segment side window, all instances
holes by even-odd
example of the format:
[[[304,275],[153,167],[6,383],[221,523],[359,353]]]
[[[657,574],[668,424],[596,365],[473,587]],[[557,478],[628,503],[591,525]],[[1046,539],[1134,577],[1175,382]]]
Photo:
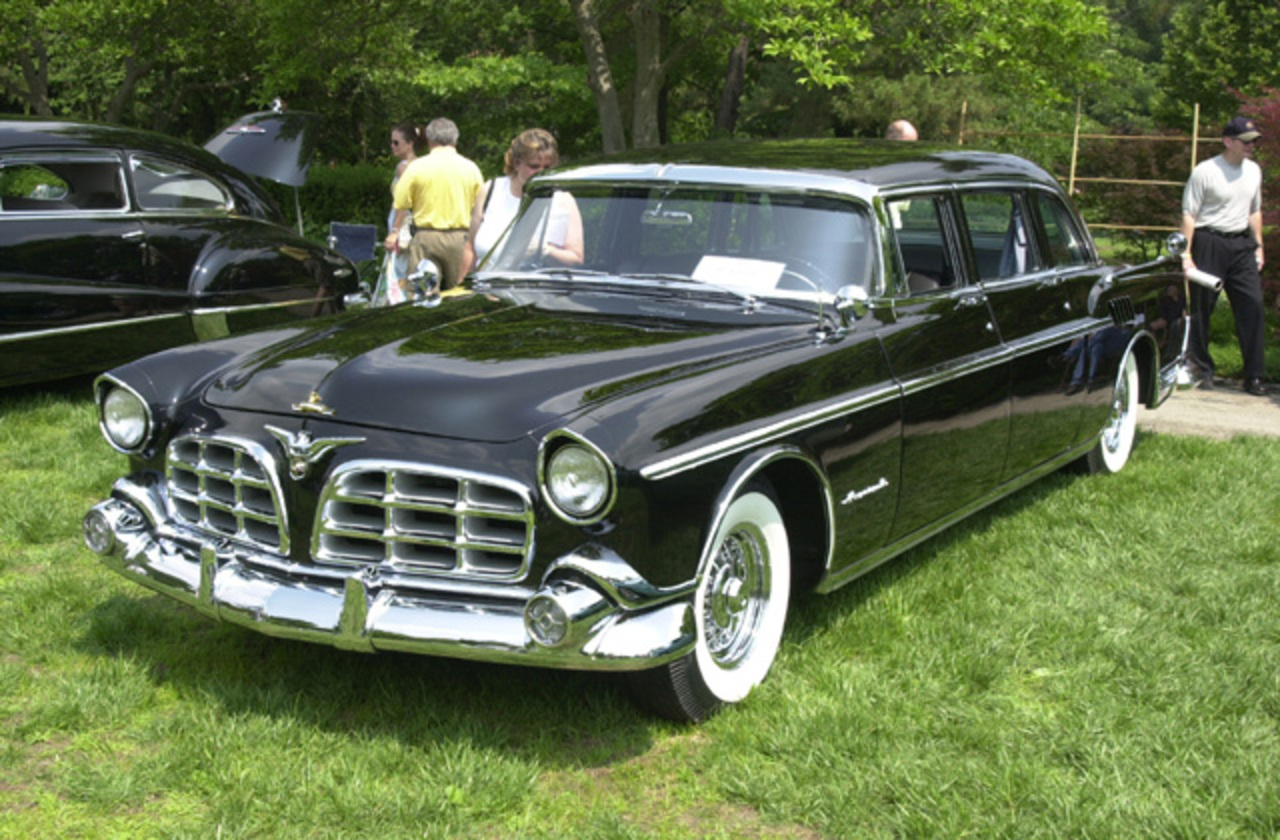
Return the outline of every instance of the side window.
[[[950,251],[947,246],[943,212],[943,199],[939,197],[915,196],[908,199],[889,200],[887,207],[908,288],[913,295],[956,285],[958,275]]]
[[[1036,268],[1034,254],[1030,245],[1026,218],[1019,196],[1011,192],[970,192],[962,195],[961,201],[969,233],[970,243],[981,280],[994,280],[1016,276]]]
[[[1038,192],[1035,198],[1040,217],[1043,222],[1050,260],[1055,267],[1086,265],[1090,263],[1090,255],[1084,239],[1080,234],[1072,213],[1057,196]]]
[[[111,161],[65,161],[17,162],[0,165],[0,212],[78,212],[86,210],[119,210],[125,207],[123,184],[118,163]]]
[[[230,202],[228,194],[219,184],[208,177],[197,172],[172,164],[144,158],[133,158],[132,163],[132,172],[139,205],[143,210],[203,210],[226,209]]]

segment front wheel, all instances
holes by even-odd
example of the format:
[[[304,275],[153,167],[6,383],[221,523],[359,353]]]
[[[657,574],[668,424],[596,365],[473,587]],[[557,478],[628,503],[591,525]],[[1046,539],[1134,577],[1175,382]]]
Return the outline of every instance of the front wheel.
[[[701,573],[694,596],[695,650],[668,665],[631,675],[631,690],[637,702],[664,717],[685,722],[699,722],[723,705],[740,701],[767,676],[779,649],[790,595],[790,556],[785,526],[771,492],[755,485],[734,499],[712,538],[708,565]]]
[[[1085,458],[1088,473],[1117,474],[1126,464],[1132,451],[1136,434],[1139,382],[1137,363],[1133,353],[1125,354],[1112,394],[1110,415],[1097,443]]]

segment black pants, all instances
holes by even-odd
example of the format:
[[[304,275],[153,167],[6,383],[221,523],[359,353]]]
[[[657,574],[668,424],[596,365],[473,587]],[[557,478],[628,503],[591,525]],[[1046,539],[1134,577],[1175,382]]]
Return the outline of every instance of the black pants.
[[[1192,258],[1197,268],[1222,278],[1235,321],[1237,336],[1242,355],[1245,378],[1262,377],[1264,372],[1265,321],[1260,276],[1256,258],[1257,245],[1251,234],[1228,236],[1205,229],[1197,229],[1192,240]],[[1210,373],[1214,370],[1214,363],[1208,349],[1210,319],[1219,294],[1193,283],[1191,287],[1191,326],[1189,348],[1190,359],[1203,370]]]

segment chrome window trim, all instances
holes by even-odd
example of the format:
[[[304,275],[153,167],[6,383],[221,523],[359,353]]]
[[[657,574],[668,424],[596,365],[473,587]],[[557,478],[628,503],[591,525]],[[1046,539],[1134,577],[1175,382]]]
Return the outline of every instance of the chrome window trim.
[[[6,210],[0,207],[0,219],[30,218],[41,219],[74,217],[79,218],[103,216],[112,218],[128,215],[132,212],[132,195],[124,170],[124,164],[119,154],[106,151],[49,151],[23,150],[12,154],[7,153],[0,157],[0,171],[9,166],[22,164],[40,166],[52,163],[96,163],[111,164],[116,167],[116,180],[124,199],[123,207],[105,208],[94,208],[34,209]]]
[[[642,466],[639,471],[642,477],[649,480],[664,479],[724,457],[769,443],[775,438],[812,428],[854,411],[875,407],[898,398],[902,392],[898,384],[889,384],[860,395],[842,400],[830,406],[773,423],[760,429],[742,433],[720,441]]]
[[[200,169],[161,156],[143,152],[132,152],[127,155],[127,166],[131,181],[138,165],[152,162],[196,175],[215,186],[222,195],[223,201],[221,205],[195,208],[169,208],[144,206],[135,189],[134,198],[140,211],[150,214],[160,214],[167,217],[178,216],[190,216],[227,215],[235,208],[235,196],[222,180],[211,175]]]

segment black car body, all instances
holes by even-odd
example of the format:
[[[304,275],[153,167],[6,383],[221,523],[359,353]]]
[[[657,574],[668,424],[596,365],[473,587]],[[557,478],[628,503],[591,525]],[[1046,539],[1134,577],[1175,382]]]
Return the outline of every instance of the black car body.
[[[354,292],[356,277],[351,262],[288,229],[275,202],[253,178],[206,150],[156,134],[105,125],[28,119],[0,120],[0,387],[100,371],[156,350],[340,309],[344,293]],[[246,116],[209,142],[221,153],[258,166],[252,172],[295,186],[304,181],[314,121],[312,115],[263,113]]]
[[[1040,476],[1074,461],[1110,473],[1129,459],[1138,402],[1155,407],[1173,390],[1184,344],[1177,262],[1107,266],[1054,178],[1017,157],[882,143],[784,142],[658,149],[647,163],[608,162],[547,175],[532,184],[522,212],[464,294],[161,353],[109,373],[97,385],[107,441],[132,456],[132,470],[85,519],[86,540],[116,571],[214,616],[271,634],[366,651],[397,650],[545,666],[627,672],[640,700],[662,714],[691,720],[745,696],[766,675],[777,651],[792,588],[833,589]],[[555,264],[544,255],[580,219],[586,248],[579,265]]]

